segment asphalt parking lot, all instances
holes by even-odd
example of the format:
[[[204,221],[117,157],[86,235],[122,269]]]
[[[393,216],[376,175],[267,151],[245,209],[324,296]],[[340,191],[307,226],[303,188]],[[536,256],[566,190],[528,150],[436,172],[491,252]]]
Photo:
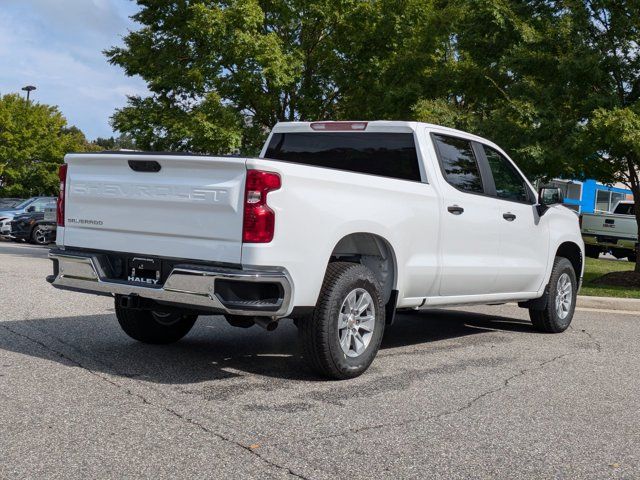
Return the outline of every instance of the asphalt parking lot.
[[[532,330],[525,311],[510,305],[400,314],[395,325],[388,329],[379,356],[368,373],[353,381],[331,382],[316,379],[305,370],[297,355],[295,326],[287,320],[273,334],[255,327],[245,330],[228,327],[221,317],[202,317],[192,332],[180,343],[162,347],[137,344],[118,329],[110,299],[54,290],[43,279],[51,271],[46,249],[0,241],[0,478],[327,478],[432,478],[567,479],[640,478],[640,315],[578,310],[571,329],[560,335],[542,335]]]

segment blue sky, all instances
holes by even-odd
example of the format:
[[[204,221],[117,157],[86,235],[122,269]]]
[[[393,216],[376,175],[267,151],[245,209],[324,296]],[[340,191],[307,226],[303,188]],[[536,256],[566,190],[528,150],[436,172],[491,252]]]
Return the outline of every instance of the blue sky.
[[[70,124],[78,127],[91,139],[113,135],[109,120],[115,109],[126,104],[126,95],[137,94],[146,95],[145,83],[139,78],[127,77],[120,68],[109,65],[101,52],[110,46],[122,44],[122,37],[137,25],[128,18],[138,9],[134,1],[128,0],[0,0],[0,94],[19,92],[22,87],[29,84],[35,85],[37,90],[31,94],[33,99],[45,103],[58,105]]]

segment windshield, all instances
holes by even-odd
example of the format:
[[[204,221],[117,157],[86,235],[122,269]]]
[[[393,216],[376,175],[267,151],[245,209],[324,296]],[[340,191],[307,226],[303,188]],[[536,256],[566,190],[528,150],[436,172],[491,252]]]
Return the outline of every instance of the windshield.
[[[35,198],[31,198],[11,207],[14,209],[23,209],[35,200]]]

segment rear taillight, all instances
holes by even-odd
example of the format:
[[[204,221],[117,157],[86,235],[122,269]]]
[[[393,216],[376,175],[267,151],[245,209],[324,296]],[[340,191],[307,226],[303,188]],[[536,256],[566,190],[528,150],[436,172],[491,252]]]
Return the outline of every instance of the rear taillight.
[[[583,220],[583,216],[581,213],[578,218],[579,218],[579,227],[582,228]]]
[[[67,170],[68,164],[62,164],[59,168],[60,189],[57,201],[57,225],[64,228],[65,222],[65,194],[66,186]]]
[[[248,170],[247,175],[245,191],[244,216],[243,229],[243,242],[248,243],[267,243],[272,241],[274,235],[275,221],[275,213],[267,204],[267,194],[271,191],[278,190],[281,186],[281,180],[279,175],[275,173],[256,170]]]

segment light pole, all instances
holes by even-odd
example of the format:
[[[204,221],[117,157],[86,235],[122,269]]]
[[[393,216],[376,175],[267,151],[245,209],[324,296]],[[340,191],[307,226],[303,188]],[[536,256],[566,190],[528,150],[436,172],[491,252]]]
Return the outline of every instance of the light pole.
[[[22,90],[27,92],[27,98],[26,96],[27,102],[27,103],[29,102],[30,92],[36,90],[36,87],[31,85],[28,85],[24,87],[23,86]]]

